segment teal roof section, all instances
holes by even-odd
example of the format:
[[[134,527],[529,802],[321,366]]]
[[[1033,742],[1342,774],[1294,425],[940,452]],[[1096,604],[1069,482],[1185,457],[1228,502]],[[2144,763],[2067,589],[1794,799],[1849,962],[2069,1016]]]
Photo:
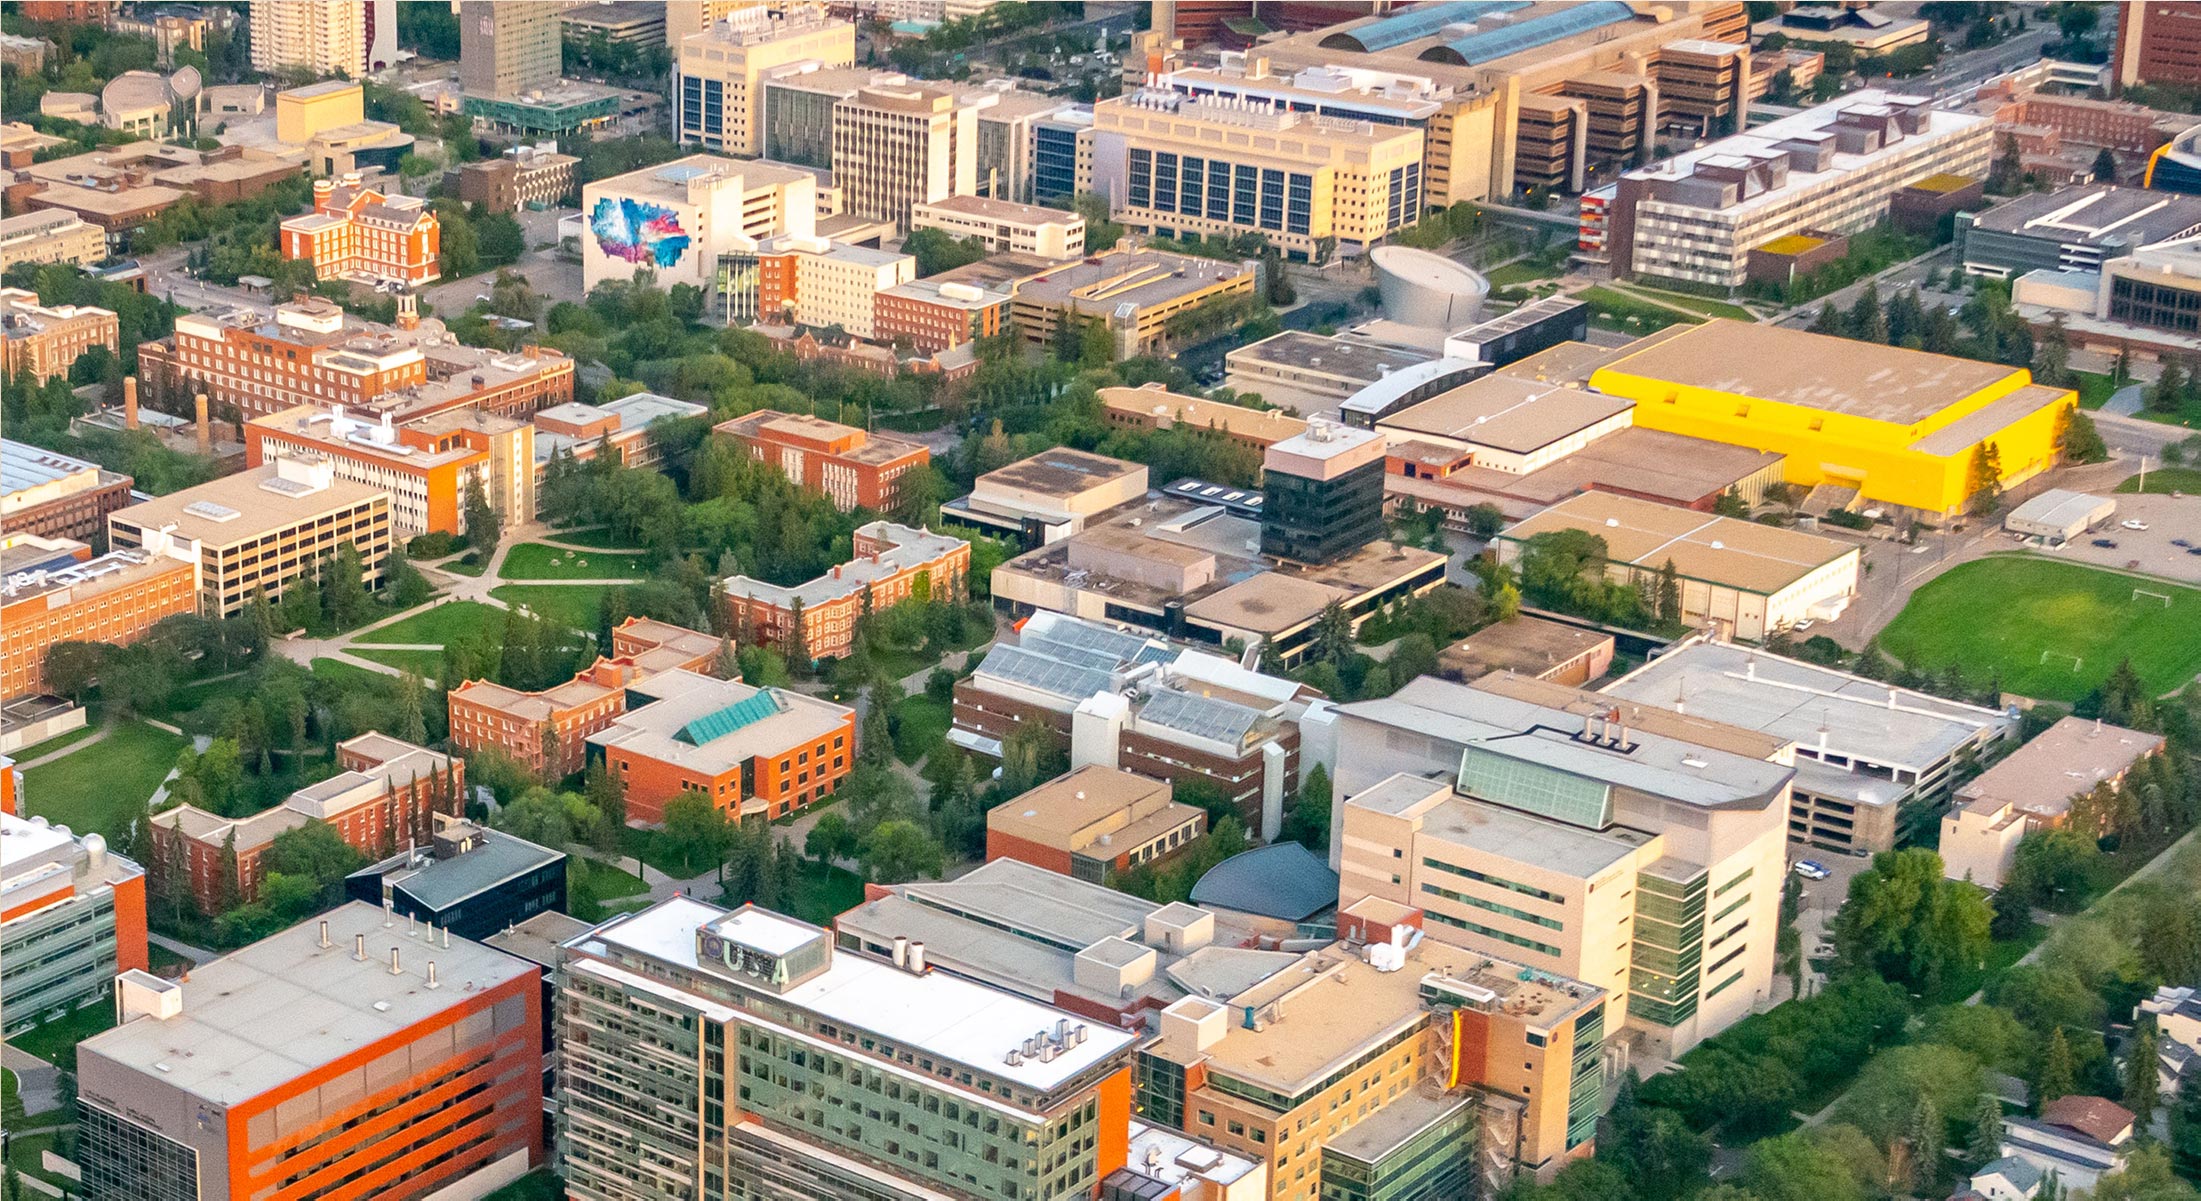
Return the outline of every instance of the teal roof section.
[[[682,727],[678,739],[692,745],[701,746],[783,711],[785,706],[773,692],[764,689],[743,700],[691,721]]]
[[[1635,19],[1635,10],[1622,0],[1589,0],[1560,10],[1466,36],[1422,53],[1423,60],[1451,62],[1464,65],[1479,65],[1556,42],[1568,36]]]
[[[1410,11],[1328,37],[1321,43],[1325,48],[1354,49],[1373,53],[1439,33],[1446,25],[1474,21],[1486,15],[1514,12],[1531,6],[1529,0],[1449,0],[1449,2],[1418,6]]]

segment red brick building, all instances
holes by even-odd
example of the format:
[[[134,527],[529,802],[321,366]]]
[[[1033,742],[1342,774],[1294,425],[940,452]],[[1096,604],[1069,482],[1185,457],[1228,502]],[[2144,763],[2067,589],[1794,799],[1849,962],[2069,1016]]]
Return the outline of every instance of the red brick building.
[[[72,641],[101,642],[119,646],[133,643],[164,618],[197,610],[197,557],[181,558],[139,550],[121,550],[64,567],[10,576],[0,606],[0,684],[0,698],[46,692],[45,662],[48,651],[57,643]]]
[[[805,584],[787,588],[740,576],[730,577],[721,585],[726,627],[746,641],[793,649],[795,608],[801,606],[804,645],[811,660],[843,657],[850,652],[858,619],[867,611],[878,612],[922,592],[928,598],[959,602],[966,598],[971,548],[966,540],[878,520],[856,529],[853,541],[854,559]]]
[[[688,671],[670,671],[628,688],[647,702],[618,717],[587,741],[624,787],[628,819],[651,823],[662,822],[666,805],[680,796],[699,795],[737,821],[774,819],[794,813],[831,794],[853,765],[856,741],[855,710],[787,690],[757,688]]]
[[[283,220],[278,237],[285,260],[310,259],[320,280],[356,277],[421,286],[439,278],[440,224],[420,198],[389,194],[362,184],[354,173],[337,182],[322,179],[314,182],[314,212]]]
[[[660,672],[679,668],[703,673],[713,670],[722,644],[710,635],[642,618],[631,618],[614,632],[613,656],[600,659],[565,683],[537,692],[524,692],[486,681],[468,681],[447,694],[451,743],[470,754],[496,748],[537,772],[560,778],[582,769],[587,737],[606,728],[624,711],[628,688]]]
[[[326,408],[343,406],[357,418],[378,420],[385,411],[402,423],[449,410],[470,408],[517,418],[573,399],[574,361],[556,350],[531,345],[503,353],[452,342],[438,321],[421,322],[402,306],[398,325],[361,327],[331,301],[305,296],[269,310],[242,306],[180,315],[172,337],[140,346],[139,364],[148,402],[173,412],[190,412],[194,396],[204,392],[217,409],[232,409],[247,420],[308,404]]]
[[[1002,333],[1011,298],[1005,293],[987,291],[973,285],[919,280],[876,293],[874,300],[874,340],[908,347],[923,353],[936,353]]]
[[[66,374],[79,357],[95,347],[104,347],[112,354],[119,354],[117,313],[92,306],[61,305],[49,308],[40,304],[35,293],[17,288],[0,288],[0,378],[12,383],[19,374],[28,373],[37,383]]]
[[[2117,11],[2116,43],[2111,62],[2114,85],[2119,88],[2138,83],[2193,87],[2201,85],[2201,6],[2186,0],[2136,0],[2114,6]]]
[[[225,891],[233,887],[238,900],[254,900],[267,873],[262,858],[280,833],[318,822],[334,828],[348,844],[371,858],[383,857],[409,846],[427,846],[432,841],[435,814],[460,815],[464,810],[465,764],[455,758],[380,733],[367,733],[337,746],[339,774],[294,792],[281,806],[235,820],[186,804],[154,816],[155,874],[183,873],[202,912],[219,915]],[[235,878],[225,879],[224,857],[235,854]]]
[[[879,435],[816,417],[792,415],[772,410],[760,410],[718,425],[713,432],[728,435],[745,447],[753,458],[777,468],[800,488],[828,496],[842,512],[862,507],[884,512],[893,510],[900,502],[899,478],[910,470],[929,464],[930,450],[922,444],[890,435]]]
[[[19,442],[0,440],[0,458],[4,458],[4,484],[0,486],[0,513],[7,533],[87,540],[104,531],[108,514],[131,504],[132,476],[108,471],[94,463]]]

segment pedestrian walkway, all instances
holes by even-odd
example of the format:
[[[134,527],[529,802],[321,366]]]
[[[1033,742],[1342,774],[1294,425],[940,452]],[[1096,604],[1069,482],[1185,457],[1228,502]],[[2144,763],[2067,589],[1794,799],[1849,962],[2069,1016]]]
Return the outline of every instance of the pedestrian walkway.
[[[92,735],[76,743],[30,760],[15,764],[16,769],[25,771],[56,760],[96,744],[106,739],[111,731],[112,725],[103,725]]]

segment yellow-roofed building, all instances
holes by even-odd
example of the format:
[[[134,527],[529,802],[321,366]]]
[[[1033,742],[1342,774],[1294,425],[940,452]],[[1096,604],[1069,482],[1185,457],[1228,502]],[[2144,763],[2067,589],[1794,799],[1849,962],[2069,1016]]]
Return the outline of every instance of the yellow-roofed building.
[[[1635,400],[1634,425],[1787,456],[1784,477],[1795,485],[1857,490],[1853,507],[1901,507],[1933,521],[1960,513],[1970,500],[1974,458],[1981,444],[1992,444],[2005,489],[2053,465],[2057,429],[2078,400],[2071,390],[2037,384],[2020,368],[1745,322],[1715,320],[1652,334],[1592,374],[1591,389]]]

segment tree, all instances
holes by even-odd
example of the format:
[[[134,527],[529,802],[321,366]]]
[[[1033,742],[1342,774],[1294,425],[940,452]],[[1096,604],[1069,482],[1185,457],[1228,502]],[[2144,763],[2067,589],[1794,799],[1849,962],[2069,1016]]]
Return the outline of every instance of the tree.
[[[464,515],[467,526],[466,535],[468,544],[486,563],[494,554],[500,536],[500,518],[489,501],[479,475],[469,475],[464,494]]]
[[[1659,570],[1656,591],[1656,617],[1661,624],[1672,626],[1681,625],[1683,616],[1682,591],[1676,566],[1672,559],[1668,558]]]
[[[1863,1201],[1868,1194],[1853,1165],[1832,1145],[1818,1137],[1824,1130],[1794,1132],[1762,1141],[1750,1148],[1742,1181],[1751,1192],[1765,1201]]]
[[[278,834],[272,841],[261,863],[271,877],[278,874],[305,883],[318,898],[332,902],[340,891],[344,878],[364,865],[364,856],[350,845],[334,827],[322,822],[309,822]]]
[[[2176,413],[2181,409],[2188,385],[2186,373],[2176,359],[2164,359],[2158,379],[2155,384],[2144,390],[2144,396],[2147,407],[2152,410],[2164,413]]]
[[[2071,1048],[2061,1026],[2055,1029],[2043,1054],[2033,1090],[2036,1110],[2052,1101],[2076,1092],[2075,1073]]]
[[[787,664],[795,671],[807,672],[815,665],[807,639],[807,626],[803,603],[799,597],[795,597],[790,604],[787,630],[783,642]]]
[[[1332,601],[1323,608],[1318,616],[1311,640],[1312,658],[1338,666],[1354,653],[1354,635],[1352,622],[1340,603]]]
[[[2143,1145],[2130,1151],[2122,1169],[2101,1177],[2090,1194],[2091,1201],[2195,1201],[2197,1194],[2193,1186],[2174,1175],[2170,1155],[2161,1146]]]
[[[1921,1092],[1917,1097],[1906,1139],[1909,1155],[1909,1185],[1913,1193],[1920,1196],[1936,1196],[1946,1156],[1946,1125],[1941,1113],[1930,1095]]]
[[[2117,159],[2113,151],[2105,146],[2099,150],[2093,162],[2092,173],[2096,182],[2113,184],[2117,181],[2118,171]]]
[[[898,819],[881,822],[863,841],[861,856],[867,876],[873,882],[883,884],[901,883],[920,878],[936,878],[943,872],[945,859],[944,848],[922,827],[913,821]]]
[[[2137,1023],[2128,1049],[2124,1075],[2123,1105],[2134,1114],[2136,1127],[2145,1130],[2151,1123],[2160,1101],[2158,1050],[2158,1032],[2154,1018],[2150,1015]]]
[[[2108,457],[2107,447],[2091,415],[2074,407],[2066,410],[2059,417],[2056,439],[2058,454],[2066,463],[2096,463],[2106,461]]]
[[[601,813],[606,824],[615,831],[626,825],[626,806],[623,781],[612,771],[605,760],[598,759],[588,767],[584,780],[583,796]]]
[[[1973,516],[1983,517],[1991,515],[1999,508],[2002,489],[2001,482],[2003,475],[1997,445],[1991,441],[1984,441],[1977,446],[1971,461],[1968,489],[1968,510]]]
[[[980,261],[986,257],[987,251],[983,241],[976,237],[957,239],[939,228],[915,229],[904,242],[902,251],[916,258],[915,273],[920,278],[934,275]]]
[[[1955,975],[1980,966],[1990,943],[1991,912],[1981,891],[1970,883],[1945,879],[1941,857],[1928,849],[1912,848],[1875,855],[1872,868],[1851,879],[1847,902],[1834,919],[1834,943],[1843,965],[1868,971],[1926,993],[1936,992]]]
[[[830,866],[834,861],[855,855],[859,849],[861,840],[845,816],[838,812],[829,811],[822,814],[805,837],[804,850],[822,866]]]
[[[1851,339],[1885,344],[1888,339],[1888,326],[1877,289],[1876,283],[1868,282],[1846,316],[1845,331]]]
[[[1325,855],[1328,851],[1333,787],[1327,769],[1319,762],[1304,771],[1296,801],[1285,815],[1279,835],[1280,839],[1297,841],[1309,849]]]
[[[718,868],[723,866],[734,836],[734,827],[730,825],[724,812],[706,797],[692,794],[675,797],[665,805],[663,815],[664,837],[680,854],[685,868],[692,872],[702,867]]]
[[[1976,1167],[2001,1157],[2000,1147],[2005,1128],[2000,1100],[1993,1093],[1983,1092],[1976,1107],[1971,1134],[1966,1147],[1967,1156]]]
[[[1641,1104],[1636,1095],[1641,1080],[1632,1067],[1622,1078],[1597,1143],[1596,1158],[1619,1169],[1643,1201],[1666,1201],[1687,1195],[1704,1177],[1710,1163],[1711,1139],[1689,1129],[1675,1110]]]
[[[228,831],[218,857],[216,871],[218,878],[216,882],[217,892],[216,908],[218,912],[226,913],[239,907],[242,902],[242,882],[240,878],[240,865],[236,845],[236,829],[232,825]]]
[[[101,668],[114,648],[105,642],[64,641],[55,643],[48,647],[45,660],[45,674],[48,688],[58,694],[65,695],[81,706],[85,694],[98,680]]]
[[[1715,498],[1713,512],[1718,516],[1742,519],[1750,517],[1750,504],[1737,490],[1730,488]]]
[[[895,752],[886,693],[876,684],[872,684],[865,692],[866,709],[856,748],[858,762],[886,765],[892,762]]]

